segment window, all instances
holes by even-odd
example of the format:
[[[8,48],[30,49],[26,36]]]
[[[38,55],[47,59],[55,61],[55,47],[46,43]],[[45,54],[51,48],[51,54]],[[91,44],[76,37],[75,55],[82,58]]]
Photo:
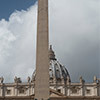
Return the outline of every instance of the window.
[[[77,93],[77,89],[72,89],[72,93]]]
[[[24,86],[20,86],[18,89],[19,94],[26,94],[26,89],[28,89]]]
[[[76,86],[73,86],[71,89],[72,94],[74,94],[78,93],[78,90]]]
[[[87,94],[90,94],[91,92],[90,88],[89,90],[88,88],[86,91]]]
[[[57,89],[57,92],[61,93],[61,89]]]
[[[7,88],[7,95],[10,95],[11,94],[11,90],[8,90]]]
[[[23,94],[25,92],[24,89],[20,89],[19,92],[19,93]]]

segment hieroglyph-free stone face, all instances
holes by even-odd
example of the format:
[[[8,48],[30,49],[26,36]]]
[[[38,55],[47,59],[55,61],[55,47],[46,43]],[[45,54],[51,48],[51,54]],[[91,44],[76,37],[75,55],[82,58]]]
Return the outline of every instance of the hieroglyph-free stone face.
[[[36,74],[35,89],[35,98],[39,100],[47,100],[49,97],[49,62],[48,47],[48,40],[49,42],[48,37],[48,0],[38,0],[38,16],[37,31],[37,45],[36,60]]]

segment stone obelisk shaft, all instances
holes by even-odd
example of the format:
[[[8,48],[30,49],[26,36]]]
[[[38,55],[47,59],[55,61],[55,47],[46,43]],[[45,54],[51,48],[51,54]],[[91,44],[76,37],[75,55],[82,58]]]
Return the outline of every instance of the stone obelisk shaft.
[[[48,40],[49,42],[48,37],[48,0],[38,0],[38,16],[37,31],[37,45],[36,60],[36,74],[35,89],[35,98],[38,100],[47,100],[49,97],[49,62],[48,47]]]

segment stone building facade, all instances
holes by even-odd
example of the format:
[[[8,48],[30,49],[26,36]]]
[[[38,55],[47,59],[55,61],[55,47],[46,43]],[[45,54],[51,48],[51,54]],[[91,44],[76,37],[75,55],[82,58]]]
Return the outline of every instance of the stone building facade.
[[[99,78],[98,80],[96,76],[94,76],[93,83],[85,83],[84,79],[81,76],[78,83],[72,83],[70,77],[70,76],[67,69],[62,65],[59,62],[55,57],[54,50],[53,52],[51,45],[50,47],[49,55],[50,60],[49,75],[50,80],[49,78],[50,88],[50,100],[100,100],[100,83]],[[27,78],[27,82],[22,82],[20,78],[15,77],[14,82],[15,83],[6,83],[2,82],[4,81],[3,77],[0,78],[0,100],[10,100],[8,99],[15,100],[33,100],[35,92],[34,94],[35,81],[36,71],[34,71],[34,72],[31,79],[30,77]]]

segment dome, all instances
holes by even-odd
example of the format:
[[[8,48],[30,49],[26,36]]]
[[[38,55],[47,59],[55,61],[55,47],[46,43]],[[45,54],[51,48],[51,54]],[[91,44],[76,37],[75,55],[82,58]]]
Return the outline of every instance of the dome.
[[[55,82],[60,82],[64,81],[64,82],[68,81],[69,79],[70,82],[70,76],[67,69],[66,68],[66,67],[60,64],[59,61],[57,61],[56,57],[55,59],[55,54],[53,50],[52,51],[52,46],[50,46],[49,55],[50,61],[49,74],[50,78],[50,82],[54,83]],[[36,72],[35,70],[32,76],[32,82],[35,81]],[[67,79],[68,79],[68,80],[67,80]]]

